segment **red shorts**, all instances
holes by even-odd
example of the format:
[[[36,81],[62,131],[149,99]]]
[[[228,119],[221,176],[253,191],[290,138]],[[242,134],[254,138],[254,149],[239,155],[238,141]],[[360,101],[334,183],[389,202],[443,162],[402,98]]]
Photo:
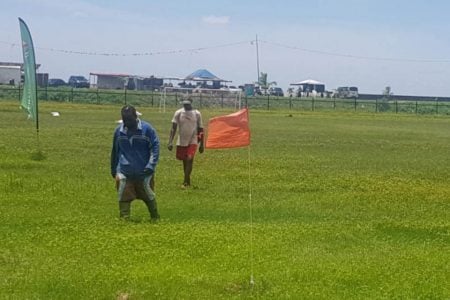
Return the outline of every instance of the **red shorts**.
[[[197,144],[191,144],[187,146],[177,146],[176,153],[176,158],[179,160],[191,160],[194,158],[197,148]]]

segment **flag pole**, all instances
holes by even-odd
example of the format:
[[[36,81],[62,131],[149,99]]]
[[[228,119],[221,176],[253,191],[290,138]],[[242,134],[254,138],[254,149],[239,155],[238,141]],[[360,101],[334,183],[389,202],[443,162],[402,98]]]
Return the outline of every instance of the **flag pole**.
[[[35,76],[35,90],[36,98],[35,105],[36,117],[35,115],[36,123],[36,127],[37,145],[37,152],[40,153],[41,153],[40,145],[39,128],[39,111],[38,106],[39,108],[38,101],[37,76]],[[36,71],[36,65],[35,67],[35,73]]]
[[[250,145],[248,145],[248,174],[249,194],[249,200],[250,220],[250,274],[250,285],[252,286],[254,285],[253,266],[254,257],[253,256],[253,222],[252,201],[252,194],[251,173],[251,154]]]
[[[249,118],[248,107],[244,108],[234,113],[228,115],[211,118],[208,123],[208,133],[206,141],[206,149],[240,148],[247,147],[248,151],[248,177],[249,199],[250,221],[250,284],[253,289],[254,284],[253,267],[254,262],[253,245],[253,225],[252,192],[251,169],[251,158],[250,137]]]

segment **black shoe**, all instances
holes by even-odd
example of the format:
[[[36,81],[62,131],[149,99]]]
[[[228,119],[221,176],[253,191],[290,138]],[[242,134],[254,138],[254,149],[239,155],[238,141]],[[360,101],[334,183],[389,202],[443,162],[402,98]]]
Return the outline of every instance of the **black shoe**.
[[[150,219],[151,223],[156,223],[160,220],[160,216],[158,212],[157,211],[153,211],[153,213],[150,213]]]

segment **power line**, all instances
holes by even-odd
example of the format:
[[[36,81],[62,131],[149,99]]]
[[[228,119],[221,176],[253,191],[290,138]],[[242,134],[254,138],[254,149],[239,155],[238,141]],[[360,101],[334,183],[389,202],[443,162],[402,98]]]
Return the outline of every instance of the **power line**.
[[[229,47],[246,44],[261,43],[287,49],[311,53],[320,55],[356,59],[362,60],[381,61],[395,62],[416,63],[450,63],[450,59],[436,59],[396,58],[369,56],[365,56],[341,53],[293,46],[271,41],[256,39],[258,40],[250,40],[204,47],[181,49],[152,51],[146,52],[124,53],[107,52],[87,51],[82,51],[63,49],[36,47],[34,48],[41,50],[69,54],[93,56],[129,57],[162,55],[173,54],[192,53],[214,49]],[[5,44],[12,47],[20,47],[21,45],[17,43],[13,43],[4,41],[0,41],[1,44]]]
[[[340,57],[355,59],[366,60],[382,61],[399,62],[408,62],[431,63],[449,63],[450,59],[421,59],[399,58],[376,57],[370,56],[361,56],[357,55],[345,54],[320,50],[311,49],[287,45],[275,42],[259,40],[259,42],[279,47],[294,50],[296,50],[322,55]]]
[[[39,47],[34,47],[37,49],[46,51],[57,52],[68,54],[84,55],[93,56],[110,56],[121,57],[144,56],[160,55],[169,54],[191,53],[195,52],[204,51],[212,49],[229,47],[239,45],[245,44],[249,44],[253,41],[243,41],[237,42],[224,44],[205,47],[192,48],[172,50],[163,50],[147,52],[125,53],[104,52],[88,51],[81,51],[62,49],[49,48]],[[20,47],[21,45],[16,43],[12,43],[3,41],[0,41],[0,43],[8,45],[12,47]]]

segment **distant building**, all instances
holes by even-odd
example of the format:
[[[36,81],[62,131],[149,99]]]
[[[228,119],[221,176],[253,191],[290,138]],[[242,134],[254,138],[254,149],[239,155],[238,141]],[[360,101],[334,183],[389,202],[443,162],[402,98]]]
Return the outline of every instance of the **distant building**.
[[[124,89],[125,87],[129,90],[156,90],[163,86],[163,78],[158,78],[153,76],[147,77],[140,76],[127,74],[119,74],[97,73],[90,73],[90,77],[91,85],[100,89]]]
[[[16,86],[20,85],[22,72],[20,66],[8,66],[0,65],[0,84]]]
[[[23,63],[5,62],[0,62],[0,84],[3,84],[17,86],[21,83],[23,75]],[[37,73],[37,79],[38,86],[44,87],[47,83],[48,77],[48,73]],[[40,64],[36,64],[36,71],[40,66]]]
[[[196,86],[200,86],[201,88],[220,89],[223,82],[230,82],[232,81],[225,80],[218,77],[213,74],[207,70],[205,69],[200,69],[190,74],[183,79],[185,83],[185,81],[192,81],[196,82]],[[184,87],[181,84],[180,87]]]
[[[49,73],[37,73],[36,75],[36,79],[38,87],[44,87],[48,86]]]
[[[124,89],[124,87],[128,84],[128,80],[131,75],[125,74],[118,74],[96,73],[90,73],[90,79],[91,85],[100,89]]]

